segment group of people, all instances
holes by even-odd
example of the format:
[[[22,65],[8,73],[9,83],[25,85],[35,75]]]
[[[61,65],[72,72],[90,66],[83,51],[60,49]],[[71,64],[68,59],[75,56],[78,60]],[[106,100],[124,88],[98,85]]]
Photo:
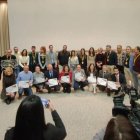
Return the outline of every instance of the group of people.
[[[128,73],[128,77],[134,80],[134,87],[138,90],[140,86],[140,46],[135,47],[133,51],[129,45],[124,52],[121,45],[117,45],[117,50],[116,52],[112,50],[110,45],[106,45],[105,53],[101,47],[96,52],[92,46],[87,53],[83,47],[78,53],[74,50],[70,51],[72,52],[67,51],[67,45],[63,45],[63,50],[58,52],[58,53],[53,50],[53,45],[49,45],[49,51],[46,52],[46,47],[42,46],[39,52],[36,51],[36,47],[34,46],[31,47],[31,51],[29,54],[26,49],[22,50],[20,54],[18,47],[14,47],[14,52],[12,55],[12,50],[8,49],[5,53],[5,55],[1,57],[0,61],[14,60],[18,63],[13,67],[7,67],[1,68],[1,73],[3,70],[3,86],[1,94],[1,98],[8,104],[15,98],[16,92],[12,93],[13,92],[7,92],[6,88],[13,85],[17,83],[19,87],[18,89],[19,99],[21,98],[23,93],[26,95],[31,95],[33,94],[32,90],[32,86],[35,86],[37,92],[51,93],[53,91],[59,92],[61,87],[64,93],[70,93],[72,86],[76,90],[81,89],[83,92],[87,86],[90,92],[96,93],[96,91],[105,91],[109,95],[114,90],[105,86],[99,84],[94,80],[98,77],[106,79],[112,81],[116,82],[118,89],[115,93],[118,93],[121,87],[125,87],[127,83],[126,76],[126,72]],[[22,87],[21,81],[26,81],[29,85],[26,87]],[[113,68],[113,72],[109,71],[109,68]]]

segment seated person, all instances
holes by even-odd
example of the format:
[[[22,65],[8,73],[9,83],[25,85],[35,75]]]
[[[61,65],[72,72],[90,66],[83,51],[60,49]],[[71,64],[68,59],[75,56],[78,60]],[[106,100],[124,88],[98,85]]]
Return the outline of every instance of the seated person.
[[[116,95],[117,93],[118,95],[118,93],[122,87],[124,89],[126,86],[126,79],[124,75],[125,74],[120,73],[118,68],[116,67],[114,67],[114,74],[111,75],[111,80],[115,82],[116,82],[116,84],[118,88],[118,90],[114,91]],[[112,89],[112,91],[113,91],[113,90]]]
[[[95,82],[94,82],[89,79],[94,78],[92,77],[96,78],[96,75],[97,73],[95,69],[95,65],[92,63],[91,63],[88,68],[87,73],[87,77],[89,78],[87,78],[89,85],[88,83],[89,91],[90,91],[94,93],[96,93],[96,79],[95,81]],[[92,79],[92,80],[93,80],[94,79]]]
[[[93,140],[139,140],[138,136],[137,136],[135,131],[132,125],[128,119],[129,118],[125,118],[127,117],[121,115],[117,115],[116,117],[111,119],[107,125],[106,130],[103,129],[93,137]]]
[[[74,90],[76,90],[80,88],[80,89],[84,91],[84,87],[87,86],[88,82],[87,84],[85,72],[82,68],[81,70],[81,65],[77,65],[77,67],[75,71],[74,72]]]
[[[47,82],[46,84],[46,88],[47,88],[49,94],[51,91],[51,89],[54,89],[54,91],[59,91],[60,89],[59,81],[58,81],[58,85],[50,86],[48,82],[49,82],[49,79],[53,79],[56,78],[58,80],[59,76],[57,71],[53,69],[53,68],[52,64],[48,64],[47,69],[47,71],[46,69],[44,76],[45,74],[45,78]]]
[[[35,68],[35,72],[33,74],[33,84],[36,88],[36,92],[48,92],[46,91],[48,90],[44,89],[45,83],[45,79],[43,71],[42,73],[39,66],[36,66]]]
[[[4,140],[64,140],[67,134],[66,135],[66,130],[64,125],[60,117],[55,109],[53,105],[50,101],[47,103],[47,107],[50,111],[55,125],[50,123],[45,124],[45,118],[44,111],[46,110],[43,106],[42,102],[39,96],[33,95],[26,97],[21,103],[17,111],[15,126],[11,128],[6,132]]]
[[[23,71],[19,73],[17,78],[17,82],[19,86],[19,92],[18,90],[19,95],[19,99],[22,97],[23,91],[25,95],[32,95],[33,91],[32,93],[32,87],[31,89],[33,80],[33,75],[31,71],[29,71],[29,66],[25,65],[23,68]],[[20,82],[22,81],[26,81],[26,82],[28,86],[26,87],[25,85],[21,85]]]
[[[69,93],[71,92],[72,78],[72,71],[71,73],[70,69],[68,65],[64,65],[63,68],[63,69],[59,76],[59,79],[63,88],[63,92],[66,93],[66,92]],[[68,80],[67,78],[68,81],[63,81],[62,78],[64,76],[68,76]]]
[[[102,68],[103,69],[99,71],[99,76],[97,77],[103,78],[109,80],[111,80],[111,74],[112,73],[108,72],[108,68],[107,65],[103,65]],[[100,85],[98,85],[99,90],[102,91],[106,91],[108,95],[110,94],[108,88],[104,86]]]
[[[6,92],[6,88],[11,86],[15,84],[16,84],[15,74],[14,73],[12,68],[10,67],[6,67],[4,71],[2,83],[3,83],[2,86],[1,98],[7,103],[5,104],[10,104],[13,99],[14,101],[16,93],[14,92],[15,93],[11,92]]]

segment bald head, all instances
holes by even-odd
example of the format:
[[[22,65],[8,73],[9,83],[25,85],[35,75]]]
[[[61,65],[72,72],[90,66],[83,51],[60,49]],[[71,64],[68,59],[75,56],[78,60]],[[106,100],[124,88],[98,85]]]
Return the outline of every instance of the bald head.
[[[48,64],[47,68],[49,71],[53,70],[53,68],[51,64]]]
[[[23,69],[26,74],[29,70],[29,66],[27,65],[26,64],[23,68]]]

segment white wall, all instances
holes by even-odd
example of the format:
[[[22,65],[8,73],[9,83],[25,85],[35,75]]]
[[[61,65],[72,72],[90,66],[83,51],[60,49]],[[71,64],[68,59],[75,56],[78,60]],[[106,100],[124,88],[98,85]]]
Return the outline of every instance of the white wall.
[[[105,47],[106,44],[111,44],[115,48],[117,44],[121,44],[125,47],[126,45],[130,45],[133,47],[136,45],[140,45],[140,0],[9,0],[8,3],[9,13],[10,31],[11,47],[16,46],[20,47],[20,49],[27,48],[30,50],[30,48],[33,44],[39,47],[42,45],[48,46],[49,44],[53,44],[57,50],[61,49],[63,44],[67,44],[69,49],[79,49],[83,47],[87,49],[92,46],[96,48],[101,47]]]

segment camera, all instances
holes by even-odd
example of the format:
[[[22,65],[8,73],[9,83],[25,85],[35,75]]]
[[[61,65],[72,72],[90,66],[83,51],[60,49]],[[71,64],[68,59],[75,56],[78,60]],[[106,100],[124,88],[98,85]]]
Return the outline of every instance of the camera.
[[[135,131],[139,139],[140,137],[140,105],[137,101],[140,97],[139,98],[138,91],[132,86],[127,86],[125,87],[121,87],[120,91],[119,91],[118,95],[114,96],[113,99],[114,107],[112,109],[112,114],[113,116],[122,115],[128,118],[130,122],[134,128]],[[129,97],[130,102],[130,106],[127,106],[123,103],[125,95],[128,95]]]

